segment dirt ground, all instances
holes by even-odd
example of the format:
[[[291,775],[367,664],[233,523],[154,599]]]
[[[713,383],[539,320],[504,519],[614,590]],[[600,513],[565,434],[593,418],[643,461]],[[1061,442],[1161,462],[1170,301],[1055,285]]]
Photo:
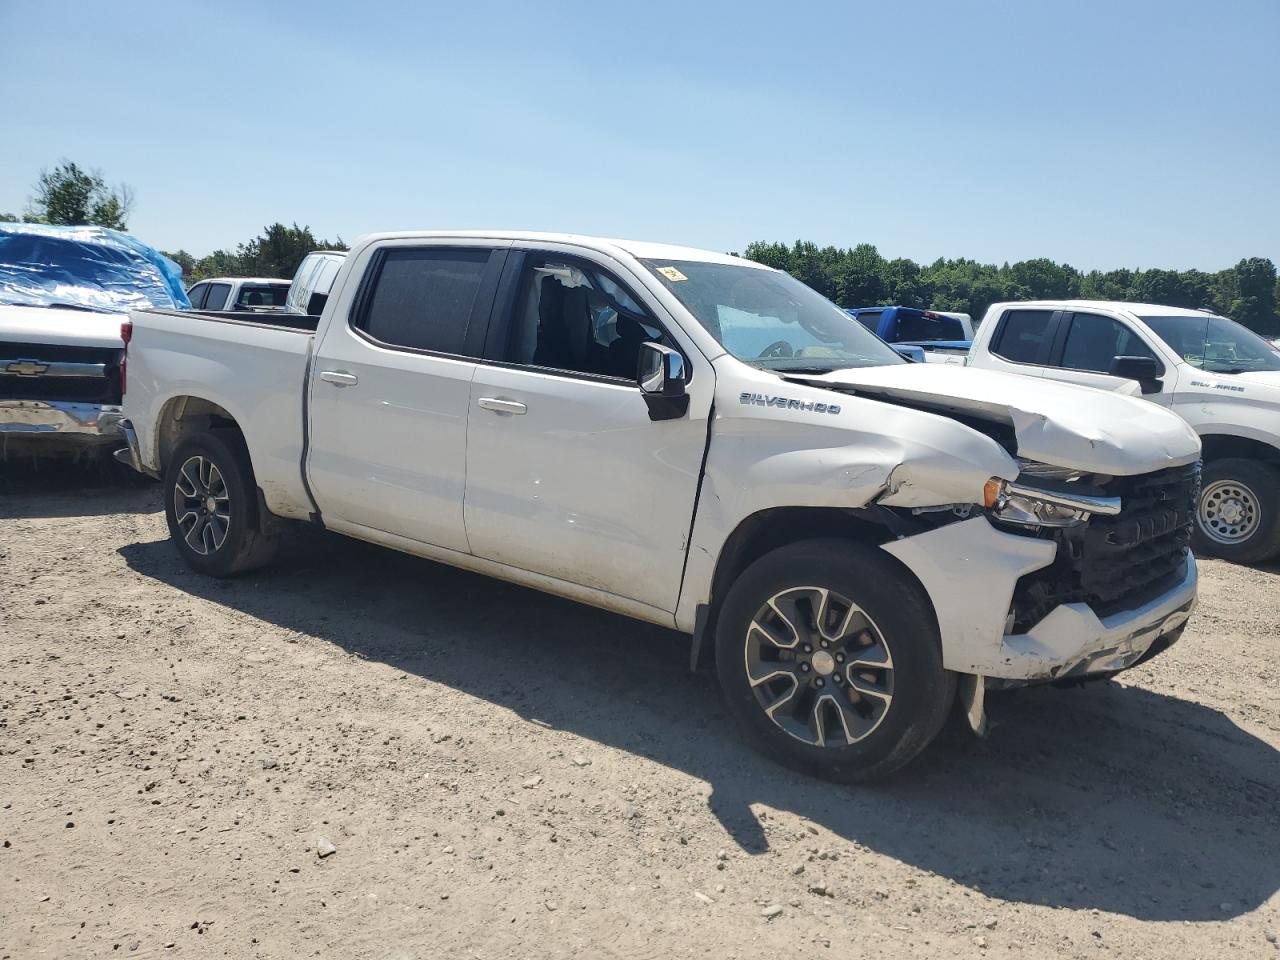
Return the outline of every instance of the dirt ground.
[[[1280,572],[1202,562],[1202,604],[1181,644],[1119,682],[1077,690],[1035,689],[1003,703],[985,742],[953,728],[905,773],[877,787],[841,788],[796,776],[757,757],[730,728],[713,676],[689,674],[682,636],[392,552],[304,530],[270,570],[229,583],[190,574],[167,542],[157,488],[44,475],[0,488],[0,957],[436,958],[441,957],[1100,957],[1280,957]]]

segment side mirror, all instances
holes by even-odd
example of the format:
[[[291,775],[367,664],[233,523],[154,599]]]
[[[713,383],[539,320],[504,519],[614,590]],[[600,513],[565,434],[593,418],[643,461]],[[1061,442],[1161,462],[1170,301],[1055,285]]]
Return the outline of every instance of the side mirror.
[[[685,387],[685,369],[683,356],[678,352],[660,344],[649,342],[640,344],[637,373],[640,389],[648,407],[650,419],[655,421],[680,418],[687,412],[689,400]]]
[[[1110,375],[1126,379],[1138,381],[1144,394],[1158,392],[1160,388],[1160,367],[1153,357],[1137,356],[1115,356],[1112,360],[1108,371]]]
[[[910,362],[921,363],[926,362],[925,353],[922,347],[911,345],[901,345],[891,344],[890,346],[904,359]]]

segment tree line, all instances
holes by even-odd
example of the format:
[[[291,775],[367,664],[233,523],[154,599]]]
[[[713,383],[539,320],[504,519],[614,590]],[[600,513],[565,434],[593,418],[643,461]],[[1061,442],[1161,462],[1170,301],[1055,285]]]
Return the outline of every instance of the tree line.
[[[182,267],[184,278],[193,283],[204,278],[219,276],[246,276],[292,278],[303,258],[314,250],[348,250],[348,246],[340,237],[335,240],[318,239],[308,226],[300,226],[295,222],[290,226],[277,222],[265,227],[261,235],[238,245],[234,251],[220,250],[198,258],[184,250],[163,252]]]
[[[754,241],[741,255],[786,271],[843,307],[899,305],[965,312],[979,320],[991,303],[1010,300],[1080,298],[1154,303],[1193,308],[1208,308],[1239,321],[1261,334],[1280,334],[1280,282],[1274,262],[1261,257],[1247,258],[1221,271],[1146,269],[1093,270],[1086,272],[1043,258],[998,265],[966,259],[940,259],[923,266],[907,258],[885,259],[871,243],[842,248],[797,240],[794,244]],[[128,184],[110,187],[101,173],[64,159],[52,169],[39,172],[23,221],[71,225],[94,224],[126,231],[135,196]],[[276,222],[265,227],[260,235],[227,250],[220,249],[199,258],[182,249],[165,253],[179,264],[190,283],[212,276],[239,275],[291,278],[305,254],[317,249],[349,249],[340,237],[333,241],[316,237],[308,226]],[[0,221],[18,221],[19,216],[0,212]]]
[[[1075,298],[1143,302],[1191,308],[1206,308],[1237,320],[1259,333],[1273,336],[1280,333],[1280,285],[1275,264],[1267,258],[1247,258],[1221,271],[1146,269],[1093,270],[1086,272],[1043,258],[998,265],[966,259],[940,259],[923,266],[907,258],[885,259],[872,244],[862,243],[848,249],[797,240],[794,244],[753,242],[740,254],[744,257],[786,271],[843,307],[896,305],[965,312],[978,321],[992,303],[1004,301]]]

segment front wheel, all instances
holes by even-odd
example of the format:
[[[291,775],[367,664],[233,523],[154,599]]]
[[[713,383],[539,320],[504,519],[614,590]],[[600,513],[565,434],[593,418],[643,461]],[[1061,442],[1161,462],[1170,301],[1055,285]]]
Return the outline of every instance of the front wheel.
[[[217,577],[228,577],[268,563],[275,550],[276,538],[266,536],[260,529],[254,475],[244,443],[234,431],[217,430],[194,434],[180,441],[173,453],[164,475],[165,512],[171,537],[186,563],[197,571]]]
[[[1194,528],[1194,548],[1197,553],[1241,563],[1254,563],[1264,561],[1280,553],[1280,468],[1270,463],[1240,458],[1225,458],[1207,463],[1202,470],[1202,487]]]
[[[812,775],[840,782],[871,780],[888,774],[909,762],[932,741],[942,727],[955,695],[955,675],[943,669],[939,633],[929,601],[920,586],[881,550],[850,541],[810,540],[779,548],[756,561],[734,582],[717,617],[717,673],[730,711],[760,751],[782,763]]]

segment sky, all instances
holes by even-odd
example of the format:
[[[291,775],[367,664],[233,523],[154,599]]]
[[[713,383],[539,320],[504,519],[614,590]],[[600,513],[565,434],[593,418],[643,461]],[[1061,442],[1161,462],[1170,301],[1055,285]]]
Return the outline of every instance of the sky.
[[[201,255],[245,241],[276,220],[309,225],[320,238],[396,229],[499,228],[579,232],[739,251],[754,240],[876,245],[887,257],[965,257],[996,263],[1044,256],[1082,268],[1147,267],[1219,269],[1248,256],[1280,257],[1280,0],[1074,0],[810,2],[424,2],[328,0],[293,3],[0,0],[0,212],[22,212],[39,171],[66,157],[133,188],[137,199],[129,230],[156,247]]]

